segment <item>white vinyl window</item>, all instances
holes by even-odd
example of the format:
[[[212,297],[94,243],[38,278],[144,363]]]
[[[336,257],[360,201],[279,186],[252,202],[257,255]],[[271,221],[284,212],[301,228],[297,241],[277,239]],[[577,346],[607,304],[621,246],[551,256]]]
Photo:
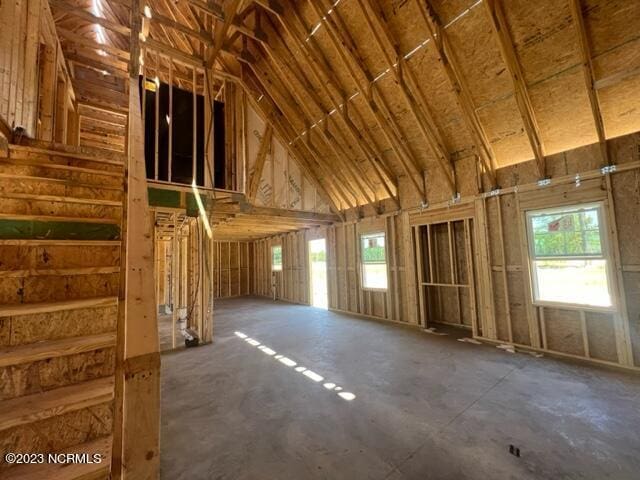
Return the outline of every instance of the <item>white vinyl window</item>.
[[[272,271],[282,271],[282,249],[281,245],[272,246],[272,260],[271,264],[272,268]]]
[[[375,233],[371,234],[361,235],[361,258],[362,284],[363,288],[368,289],[387,290],[387,271],[386,258],[385,233]]]
[[[542,210],[528,211],[526,215],[534,302],[539,304],[556,303],[606,308],[613,308],[609,277],[610,264],[608,259],[603,210],[602,204],[597,203]]]

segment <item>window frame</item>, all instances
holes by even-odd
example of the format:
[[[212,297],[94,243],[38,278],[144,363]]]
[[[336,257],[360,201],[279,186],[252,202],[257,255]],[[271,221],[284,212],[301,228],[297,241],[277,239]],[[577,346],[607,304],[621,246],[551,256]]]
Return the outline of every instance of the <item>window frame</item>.
[[[283,253],[282,246],[281,244],[271,245],[271,253],[270,260],[271,272],[282,272],[283,270]],[[276,248],[280,248],[280,261],[279,268],[273,268],[275,267],[274,260],[274,253]]]
[[[388,252],[387,248],[386,231],[376,231],[374,232],[359,233],[359,256],[360,272],[361,290],[366,291],[387,292],[389,287]],[[384,239],[385,262],[365,262],[363,257],[364,253],[362,244],[364,238],[377,237],[381,235]],[[385,272],[387,284],[386,288],[374,287],[367,287],[365,284],[365,270],[364,266],[367,265],[385,265]]]
[[[606,312],[616,312],[618,308],[616,298],[613,275],[615,274],[612,254],[611,256],[606,210],[606,205],[604,201],[592,201],[583,203],[569,203],[565,205],[550,207],[534,208],[525,210],[524,215],[526,235],[529,274],[531,289],[531,299],[533,307],[551,307],[564,309]],[[604,260],[608,292],[611,299],[611,306],[604,306],[578,303],[543,300],[539,298],[539,288],[535,262],[542,260],[558,261],[567,260]],[[601,254],[597,255],[579,255],[545,256],[538,258],[535,253],[535,238],[531,218],[541,214],[547,214],[594,209],[597,211],[600,238]]]

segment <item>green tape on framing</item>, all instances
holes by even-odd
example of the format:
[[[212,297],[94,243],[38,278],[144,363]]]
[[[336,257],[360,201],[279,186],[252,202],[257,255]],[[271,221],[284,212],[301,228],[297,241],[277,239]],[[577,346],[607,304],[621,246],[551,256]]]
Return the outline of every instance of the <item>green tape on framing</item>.
[[[120,240],[120,227],[114,224],[59,221],[43,221],[0,219],[0,239],[12,240],[17,239],[65,240]]]
[[[148,200],[150,206],[177,208],[181,208],[180,201],[180,192],[175,190],[163,189],[148,187]]]
[[[187,216],[194,217],[198,217],[200,212],[198,207],[197,200],[194,193],[186,193],[186,212]],[[201,195],[200,198],[202,202],[204,208],[206,209],[207,203],[207,197]]]

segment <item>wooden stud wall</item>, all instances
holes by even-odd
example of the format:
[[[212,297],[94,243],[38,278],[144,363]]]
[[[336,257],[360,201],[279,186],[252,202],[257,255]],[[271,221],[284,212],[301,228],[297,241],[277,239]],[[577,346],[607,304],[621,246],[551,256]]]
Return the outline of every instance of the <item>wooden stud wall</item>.
[[[0,119],[10,127],[23,126],[28,137],[51,141],[55,140],[64,144],[67,140],[68,118],[69,109],[77,115],[77,107],[74,103],[74,93],[62,52],[56,33],[52,14],[47,2],[43,0],[31,0],[15,2],[1,2],[0,7]],[[72,121],[73,128],[78,128]]]
[[[248,242],[233,242],[213,241],[213,291],[215,299],[226,298],[248,295],[252,292],[251,284],[252,280],[251,276],[252,272],[250,267],[252,252],[252,244]]]
[[[427,318],[437,322],[437,313],[429,302],[449,303],[447,299],[434,297],[417,288],[418,281],[429,283],[428,266],[416,261],[415,251],[427,264],[431,247],[432,270],[450,271],[452,267],[468,286],[470,298],[460,299],[465,311],[459,323],[470,327],[473,336],[495,342],[510,343],[537,350],[633,368],[640,368],[640,251],[637,240],[640,233],[640,135],[636,134],[608,141],[617,172],[602,176],[599,144],[546,157],[546,164],[553,181],[550,187],[538,187],[536,164],[532,161],[500,169],[496,171],[502,189],[499,195],[464,195],[458,203],[442,202],[423,209],[412,209],[264,239],[253,242],[252,294],[271,297],[271,245],[283,245],[283,272],[275,273],[277,298],[297,303],[308,304],[308,285],[306,266],[308,240],[323,237],[327,239],[329,307],[335,310],[387,320],[424,326]],[[580,309],[533,307],[530,293],[527,244],[524,235],[524,211],[528,208],[544,208],[596,200],[604,201],[608,221],[614,291],[619,307],[615,314]],[[362,289],[359,254],[359,234],[385,231],[387,240],[388,291],[384,292]],[[470,251],[471,265],[465,259],[449,256],[450,244],[458,252]],[[432,243],[425,242],[426,230],[432,229]],[[581,176],[580,187],[575,186],[576,173]],[[439,283],[450,283],[448,277]]]

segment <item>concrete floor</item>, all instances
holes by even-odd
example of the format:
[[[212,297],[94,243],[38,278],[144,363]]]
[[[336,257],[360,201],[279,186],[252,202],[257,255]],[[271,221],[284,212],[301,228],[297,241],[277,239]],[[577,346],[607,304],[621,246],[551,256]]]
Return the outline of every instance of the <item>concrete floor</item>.
[[[458,342],[451,336],[435,336],[414,330],[311,308],[252,298],[218,301],[213,344],[162,356],[162,479],[172,479],[452,479],[640,479],[640,376],[557,360],[503,352],[493,347]],[[326,378],[319,384],[233,334],[238,330]],[[322,385],[331,381],[357,396],[348,402]],[[509,453],[509,444],[520,448],[520,459]]]

